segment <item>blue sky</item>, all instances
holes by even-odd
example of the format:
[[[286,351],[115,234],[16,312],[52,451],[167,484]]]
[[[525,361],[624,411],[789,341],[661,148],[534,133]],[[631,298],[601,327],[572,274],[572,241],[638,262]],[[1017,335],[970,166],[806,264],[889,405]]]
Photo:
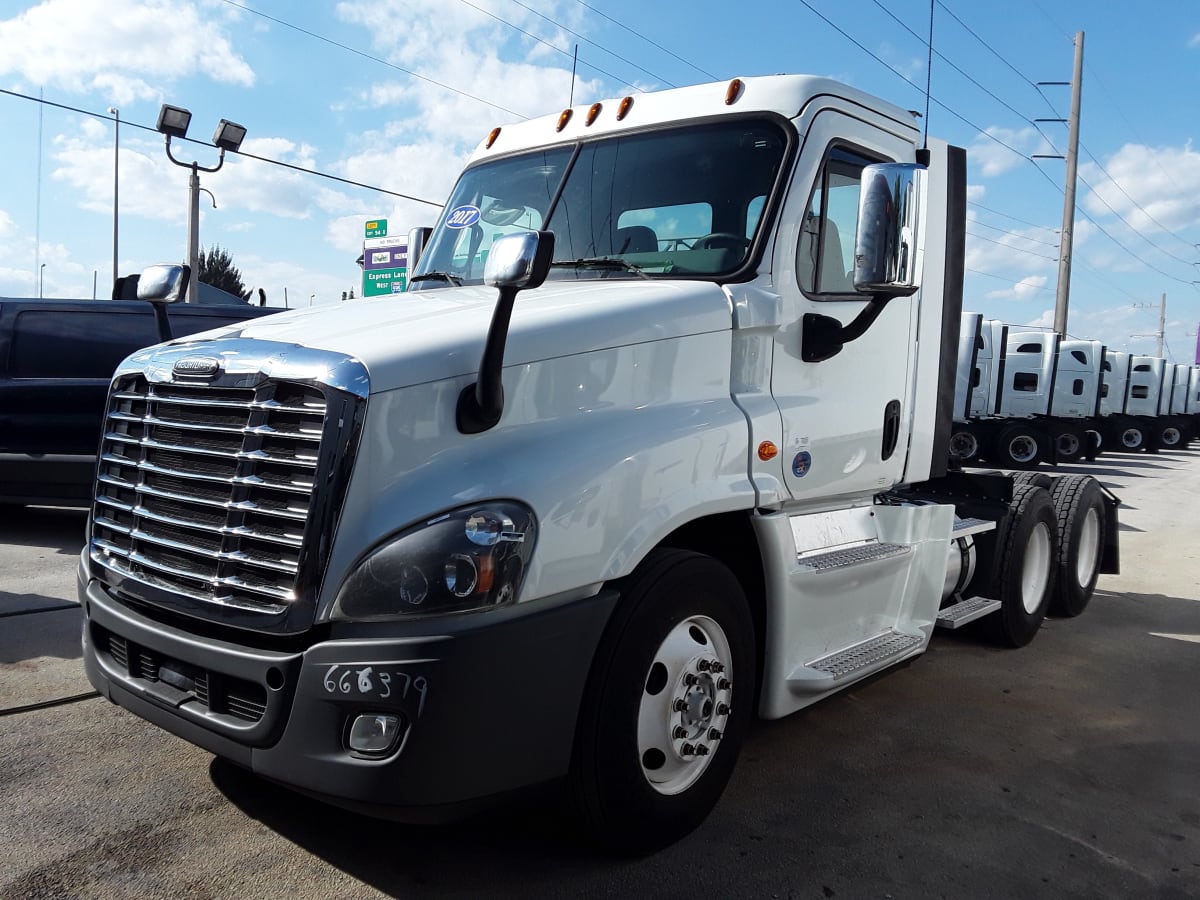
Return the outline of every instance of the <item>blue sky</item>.
[[[296,168],[231,155],[218,173],[202,175],[201,244],[226,247],[251,288],[263,287],[273,303],[336,304],[345,290],[361,291],[357,265],[365,219],[386,216],[393,233],[433,221],[438,208],[324,178],[315,171],[441,204],[470,149],[495,125],[561,109],[570,99],[572,50],[580,46],[574,103],[737,76],[801,71],[835,77],[907,107],[924,110],[929,0],[800,0],[740,3],[609,0],[347,0],[337,3],[252,0],[46,0],[40,3],[0,2],[0,89],[99,114],[90,116],[0,93],[0,296],[37,296],[75,297],[105,296],[112,278],[114,132],[108,106],[120,108],[118,266],[122,274],[185,255],[187,171],[169,163],[153,127],[163,101],[192,110],[191,137],[207,140],[221,117],[247,126],[246,151]],[[1081,146],[1069,331],[1137,352],[1153,352],[1157,325],[1160,297],[1167,295],[1167,349],[1177,361],[1192,362],[1200,305],[1200,151],[1193,147],[1200,124],[1200,2],[1164,0],[1138,6],[1079,0],[935,0],[930,132],[969,149],[970,191],[966,307],[1016,324],[1052,322],[1065,165],[1029,156],[1066,150],[1066,125],[1032,121],[1066,117],[1069,87],[1035,87],[1034,81],[1070,81],[1074,32],[1085,31]],[[184,143],[176,155],[214,165],[214,150]]]

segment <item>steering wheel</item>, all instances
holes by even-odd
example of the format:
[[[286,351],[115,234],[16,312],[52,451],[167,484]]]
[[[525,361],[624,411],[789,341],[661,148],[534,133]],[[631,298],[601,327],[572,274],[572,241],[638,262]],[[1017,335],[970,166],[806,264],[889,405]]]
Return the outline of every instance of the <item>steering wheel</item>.
[[[708,234],[696,239],[690,248],[695,250],[712,249],[726,250],[731,249],[744,252],[749,244],[749,239],[737,234],[716,232]]]

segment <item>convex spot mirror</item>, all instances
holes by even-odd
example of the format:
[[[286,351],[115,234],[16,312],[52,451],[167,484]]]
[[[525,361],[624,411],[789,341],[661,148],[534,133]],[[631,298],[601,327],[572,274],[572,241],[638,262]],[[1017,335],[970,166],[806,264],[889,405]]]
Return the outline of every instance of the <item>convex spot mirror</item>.
[[[189,266],[160,264],[148,267],[141,273],[137,288],[137,296],[139,300],[167,304],[179,302],[185,297],[191,273]]]
[[[854,286],[858,292],[894,297],[912,295],[919,288],[919,274],[916,270],[916,250],[921,211],[924,200],[925,168],[914,163],[871,164],[862,171],[858,221],[854,259]]]
[[[522,289],[535,288],[543,283],[549,270],[554,247],[553,235],[549,233],[527,232],[501,237],[495,241],[489,251],[484,270],[484,283],[493,287]]]

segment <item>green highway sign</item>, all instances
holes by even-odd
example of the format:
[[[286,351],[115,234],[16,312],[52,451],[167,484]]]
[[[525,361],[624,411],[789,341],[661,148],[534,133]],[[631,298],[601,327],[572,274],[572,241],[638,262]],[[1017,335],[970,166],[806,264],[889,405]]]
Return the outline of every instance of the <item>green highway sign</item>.
[[[387,219],[374,219],[368,220],[365,224],[365,238],[387,237]]]
[[[404,292],[407,280],[405,267],[389,269],[364,270],[363,276],[363,298],[375,297]]]

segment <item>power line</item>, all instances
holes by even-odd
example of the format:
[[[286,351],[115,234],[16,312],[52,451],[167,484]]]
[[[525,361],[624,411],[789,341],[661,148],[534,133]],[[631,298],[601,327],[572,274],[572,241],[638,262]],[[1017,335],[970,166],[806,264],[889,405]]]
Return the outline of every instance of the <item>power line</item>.
[[[242,150],[228,151],[261,162],[320,177],[348,185],[440,208],[444,205],[443,202],[429,200],[367,184],[320,171],[265,157]],[[113,120],[111,116],[93,111],[58,103],[7,89],[0,89],[0,93],[94,118],[108,122]],[[160,135],[156,128],[138,123],[131,120],[121,119],[122,125]],[[211,147],[204,141],[183,137],[175,140]]]
[[[922,88],[897,69],[888,63],[833,22],[818,10],[807,0],[799,0],[802,5],[853,44],[902,80],[923,94]],[[1023,159],[1029,159],[1028,156],[966,118],[936,98],[932,98],[932,102],[945,111],[983,136],[1005,148]]]
[[[222,2],[300,33],[327,44],[334,46],[361,57],[388,67],[443,89],[460,95],[523,120],[529,118],[507,108],[393,63],[384,59],[260,11],[244,5],[234,0],[222,0]]]
[[[1054,291],[1044,287],[1029,285],[1023,280],[1019,281],[1014,281],[1011,279],[967,267],[963,271],[1001,281],[1014,286],[1027,286],[1035,291],[1049,293],[1054,293]]]
[[[977,226],[988,228],[1019,239],[1028,241],[1050,247],[1057,250],[1060,246],[1058,243],[1037,239],[1021,233],[1005,229],[989,224],[978,219],[971,219],[971,223]]]
[[[1056,232],[1056,229],[1030,222],[1012,215],[995,210],[981,204],[976,201],[968,201],[968,204],[977,208],[1002,217],[1007,218],[1022,224],[1052,232]]]
[[[650,44],[680,62],[701,73],[713,81],[720,80],[719,76],[700,67],[647,37],[643,34],[634,30],[618,20],[593,7],[583,0],[575,0],[578,4],[627,32]]]
[[[1052,257],[1041,254],[1029,249],[1018,247],[1012,244],[1007,243],[974,233],[968,229],[966,234],[979,240],[986,241],[1016,252],[1024,253],[1028,255],[1054,262],[1058,262],[1058,257]]]
[[[534,34],[467,0],[459,0],[463,4],[528,37],[566,56],[572,55],[569,51],[565,50]],[[599,73],[615,81],[623,86],[637,90],[636,86],[626,81],[618,76],[580,58],[579,62]]]
[[[673,83],[657,75],[634,62],[620,55],[596,42],[539,12],[520,0],[510,0],[512,2],[549,23],[584,42],[621,61],[669,87],[677,87]],[[637,85],[628,85],[636,89]]]

